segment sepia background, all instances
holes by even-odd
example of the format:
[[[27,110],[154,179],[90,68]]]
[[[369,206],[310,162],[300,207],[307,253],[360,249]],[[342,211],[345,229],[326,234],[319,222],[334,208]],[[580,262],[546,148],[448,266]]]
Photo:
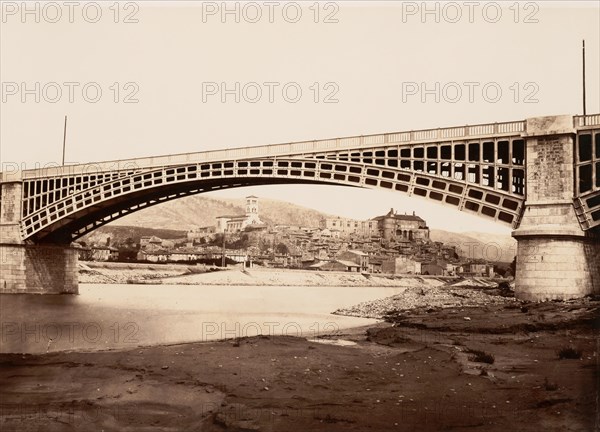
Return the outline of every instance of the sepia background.
[[[0,36],[0,79],[3,83],[0,119],[0,162],[32,168],[38,164],[61,163],[64,115],[68,115],[66,163],[78,163],[397,131],[516,120],[528,117],[582,112],[581,40],[587,42],[587,112],[600,112],[600,15],[596,2],[536,2],[502,3],[501,13],[478,2],[470,14],[463,2],[457,3],[462,14],[440,2],[437,14],[421,10],[421,2],[335,2],[315,4],[302,2],[300,19],[282,3],[274,7],[272,18],[262,6],[262,19],[257,20],[244,3],[230,4],[231,11],[239,7],[239,15],[222,13],[220,3],[187,2],[122,2],[118,7],[102,4],[101,17],[95,22],[94,10],[75,7],[71,22],[65,14],[57,22],[52,10],[41,10],[40,16],[12,14],[4,3]],[[328,186],[283,186],[237,189],[214,194],[234,199],[251,193],[266,198],[286,200],[331,214],[363,219],[385,212],[390,208],[426,214],[429,225],[457,231],[484,231],[506,234],[509,229],[464,213],[457,217],[454,211],[430,202],[393,193]],[[254,102],[242,97],[202,94],[208,82],[235,88],[236,81],[242,87],[248,83],[277,83],[272,103],[266,94]],[[281,88],[288,82],[302,89],[302,97],[294,104],[282,96]],[[103,92],[95,103],[85,99],[80,90],[89,83]],[[42,91],[47,83],[58,83],[64,92],[61,97]],[[481,90],[487,83],[501,89],[501,95],[488,97]],[[72,103],[69,99],[64,82],[75,83]],[[416,94],[405,93],[412,82],[420,86]],[[458,83],[463,95],[454,94],[449,83]],[[24,94],[24,89],[34,89],[40,83],[38,94]],[[465,83],[475,90],[469,97]],[[15,95],[11,83],[19,85]]]

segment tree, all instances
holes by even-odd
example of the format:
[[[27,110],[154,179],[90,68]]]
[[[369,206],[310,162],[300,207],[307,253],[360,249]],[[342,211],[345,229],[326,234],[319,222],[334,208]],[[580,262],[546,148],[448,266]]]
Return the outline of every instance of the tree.
[[[275,249],[277,253],[284,255],[287,255],[289,252],[289,250],[286,244],[282,243],[279,243],[276,247]]]
[[[127,237],[127,238],[125,241],[125,248],[130,249],[135,249],[135,242],[133,238],[131,237]]]
[[[214,237],[214,238],[210,243],[211,245],[222,246],[223,244],[224,233],[217,233]]]

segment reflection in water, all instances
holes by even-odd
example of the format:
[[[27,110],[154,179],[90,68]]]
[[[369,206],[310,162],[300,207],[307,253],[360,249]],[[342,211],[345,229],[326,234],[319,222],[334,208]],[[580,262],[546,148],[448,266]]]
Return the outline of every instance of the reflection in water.
[[[80,295],[24,295],[0,294],[1,335],[0,352],[42,353],[63,350],[98,350],[170,343],[213,340],[260,334],[311,337],[341,329],[373,323],[374,320],[331,315],[331,311],[365,301],[401,293],[403,288],[383,287],[306,287],[240,286],[111,285],[80,285]]]

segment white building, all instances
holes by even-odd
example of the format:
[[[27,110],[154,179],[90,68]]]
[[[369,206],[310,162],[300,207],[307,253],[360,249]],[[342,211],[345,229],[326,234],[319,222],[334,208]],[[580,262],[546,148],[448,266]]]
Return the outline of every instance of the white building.
[[[258,197],[254,196],[248,196],[246,199],[246,211],[245,215],[221,216],[217,216],[217,224],[216,231],[220,233],[228,232],[227,233],[243,231],[246,227],[264,225],[259,216],[259,212]]]

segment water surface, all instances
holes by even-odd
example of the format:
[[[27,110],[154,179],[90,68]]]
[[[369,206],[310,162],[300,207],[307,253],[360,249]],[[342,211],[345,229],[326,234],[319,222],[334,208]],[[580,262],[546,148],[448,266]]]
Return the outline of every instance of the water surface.
[[[145,285],[112,285],[80,284],[80,295],[42,295],[0,294],[1,333],[0,352],[40,353],[67,350],[99,350],[184,342],[213,340],[260,334],[271,335],[290,335],[310,338],[320,334],[373,323],[376,320],[331,315],[331,311],[358,303],[401,293],[405,288],[395,287],[320,287]]]

